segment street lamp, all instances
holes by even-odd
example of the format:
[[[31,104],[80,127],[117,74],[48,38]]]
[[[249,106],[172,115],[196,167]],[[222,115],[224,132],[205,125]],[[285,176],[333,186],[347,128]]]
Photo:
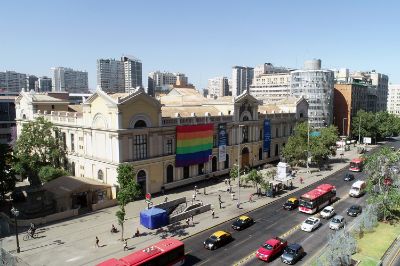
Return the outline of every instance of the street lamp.
[[[342,123],[342,130],[343,136],[345,136],[345,132],[344,121],[348,119],[347,118],[343,118]]]
[[[18,218],[19,214],[19,210],[14,207],[11,210],[11,212],[14,216],[15,225],[15,229],[17,245],[17,253],[20,253],[20,249],[18,235],[17,216]]]
[[[243,125],[239,125],[238,130],[238,197],[237,206],[239,209],[240,203],[240,144],[241,140],[240,135],[241,128],[245,126]]]

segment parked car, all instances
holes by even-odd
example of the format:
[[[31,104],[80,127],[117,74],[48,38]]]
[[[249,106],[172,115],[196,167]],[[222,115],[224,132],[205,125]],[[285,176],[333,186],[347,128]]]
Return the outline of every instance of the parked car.
[[[343,216],[339,215],[335,215],[331,220],[329,226],[330,229],[335,230],[339,230],[343,228],[344,228],[345,224],[345,220]]]
[[[333,207],[332,206],[328,206],[324,208],[320,213],[321,217],[325,219],[329,219],[330,218],[334,215],[335,215],[335,211]]]
[[[322,225],[320,219],[315,217],[310,217],[304,221],[301,226],[301,230],[308,232],[311,232],[316,229],[320,226]]]
[[[349,216],[356,217],[360,214],[362,213],[362,207],[359,205],[352,205],[347,211],[347,213]]]
[[[290,198],[283,204],[283,208],[286,210],[291,210],[296,209],[299,205],[299,200],[297,198],[293,197],[291,198]]]
[[[302,246],[296,243],[295,243],[288,245],[284,250],[282,255],[281,256],[281,260],[283,263],[290,264],[294,264],[302,258],[305,254],[304,250]]]
[[[204,241],[204,246],[206,249],[213,250],[226,244],[233,240],[232,235],[229,233],[225,231],[217,231]]]
[[[254,221],[251,217],[243,215],[244,216],[241,216],[236,220],[233,222],[232,227],[235,230],[241,230],[246,228],[250,226],[254,223]]]
[[[278,237],[275,237],[268,240],[258,249],[256,253],[256,257],[264,261],[271,261],[271,259],[277,255],[281,254],[286,246],[287,246],[287,241]]]
[[[350,181],[354,180],[354,174],[350,173],[347,172],[344,176],[344,181]]]

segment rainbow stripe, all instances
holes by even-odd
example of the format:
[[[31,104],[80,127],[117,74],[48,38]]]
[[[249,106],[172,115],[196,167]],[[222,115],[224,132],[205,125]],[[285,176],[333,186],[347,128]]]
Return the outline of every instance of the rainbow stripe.
[[[197,164],[204,163],[209,161],[209,157],[212,153],[213,143],[214,124],[203,124],[201,125],[179,126],[176,127],[177,144],[176,147],[176,167],[182,167]]]

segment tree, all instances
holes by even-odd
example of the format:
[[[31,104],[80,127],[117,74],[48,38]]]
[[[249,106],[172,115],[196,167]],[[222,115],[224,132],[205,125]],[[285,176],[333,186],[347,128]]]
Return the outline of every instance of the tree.
[[[39,116],[35,121],[30,121],[23,125],[22,131],[15,145],[14,153],[16,160],[14,167],[15,171],[20,174],[23,178],[28,177],[31,186],[37,186],[41,185],[39,174],[41,167],[50,165],[55,168],[60,168],[63,164],[66,165],[66,153],[63,147],[60,131],[50,122]]]
[[[376,139],[376,137],[378,133],[378,126],[376,123],[375,115],[371,112],[367,112],[363,110],[359,110],[356,115],[352,120],[352,129],[351,131],[354,136],[360,135],[361,139],[364,137],[372,137]]]
[[[400,153],[393,151],[385,146],[378,151],[366,157],[365,167],[367,171],[367,182],[368,202],[377,206],[378,211],[378,215],[382,217],[385,221],[395,218],[398,218],[399,214],[400,198],[400,192],[399,187],[395,184],[399,184],[399,178],[398,169],[400,169]]]
[[[283,149],[282,153],[285,159],[292,164],[296,165],[301,164],[305,162],[307,158],[307,138],[308,126],[306,122],[296,125],[294,131],[294,135],[289,137],[287,143]]]
[[[330,127],[320,129],[320,136],[310,137],[310,151],[312,156],[312,160],[318,164],[319,168],[323,162],[329,158],[333,153],[335,149],[334,148],[338,139],[338,132],[336,127],[331,125]]]
[[[63,169],[59,168],[55,168],[52,166],[48,165],[40,168],[38,175],[42,183],[48,182],[55,179],[59,177],[68,175],[69,173]]]
[[[116,215],[118,222],[121,227],[121,240],[124,240],[124,225],[126,212],[125,207],[129,202],[133,201],[136,197],[140,195],[140,189],[139,185],[135,182],[135,172],[134,167],[130,164],[120,164],[117,169],[117,178],[119,185],[119,189],[117,193],[117,198],[118,204],[120,208],[116,213]]]
[[[12,168],[12,164],[14,159],[11,152],[11,148],[7,145],[3,144],[0,144],[0,192],[1,200],[5,200],[5,194],[14,190],[16,183],[16,179],[14,170]]]
[[[338,231],[328,236],[328,245],[323,256],[324,258],[319,259],[318,265],[334,266],[341,265],[351,265],[351,257],[356,251],[357,247],[357,243],[355,238],[346,230],[342,231]]]
[[[234,165],[230,170],[229,174],[230,178],[230,179],[235,180],[238,176],[238,166],[236,165]],[[244,169],[241,169],[240,172],[241,177],[244,173]]]
[[[256,192],[258,192],[258,185],[261,185],[263,181],[263,178],[256,169],[252,169],[245,177],[245,182],[251,182],[256,188]]]

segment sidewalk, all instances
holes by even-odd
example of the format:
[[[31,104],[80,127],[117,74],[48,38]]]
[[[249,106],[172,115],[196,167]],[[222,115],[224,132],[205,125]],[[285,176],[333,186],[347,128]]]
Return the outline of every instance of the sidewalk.
[[[231,184],[235,193],[235,200],[231,200],[231,196],[226,190],[226,186],[223,181],[206,187],[206,195],[203,194],[203,184],[198,185],[198,192],[196,202],[201,201],[205,204],[212,204],[215,214],[214,220],[209,212],[204,213],[194,216],[194,224],[186,225],[185,221],[156,230],[152,230],[142,227],[139,222],[139,212],[147,207],[147,203],[143,200],[133,202],[127,205],[124,237],[128,239],[129,251],[123,251],[123,243],[118,240],[122,234],[110,234],[111,223],[120,229],[115,214],[119,207],[117,206],[105,209],[82,216],[40,228],[43,233],[42,238],[22,242],[22,232],[20,238],[21,253],[17,255],[31,265],[92,265],[111,257],[119,258],[125,256],[131,252],[148,246],[166,237],[174,237],[180,239],[184,239],[190,236],[272,202],[282,197],[273,198],[253,196],[253,202],[249,202],[249,196],[257,191],[254,187],[240,188],[240,194],[241,210],[236,207],[238,193],[237,180]],[[302,188],[309,186],[348,165],[351,159],[359,156],[356,147],[352,146],[350,151],[344,152],[343,161],[339,154],[332,158],[329,171],[321,171],[311,168],[312,172],[308,174],[305,168],[299,169],[293,183],[294,189],[286,193],[283,197]],[[166,195],[170,200],[185,196],[190,206],[194,189],[186,191],[181,189],[153,199],[153,204],[163,203]],[[3,239],[3,247],[8,251],[16,255],[16,246],[15,235]],[[94,242],[96,235],[100,240],[100,248],[94,248]],[[218,195],[221,195],[223,209],[219,208]],[[141,237],[132,238],[138,227]],[[300,176],[305,181],[300,185]],[[53,256],[56,251],[58,256]]]

